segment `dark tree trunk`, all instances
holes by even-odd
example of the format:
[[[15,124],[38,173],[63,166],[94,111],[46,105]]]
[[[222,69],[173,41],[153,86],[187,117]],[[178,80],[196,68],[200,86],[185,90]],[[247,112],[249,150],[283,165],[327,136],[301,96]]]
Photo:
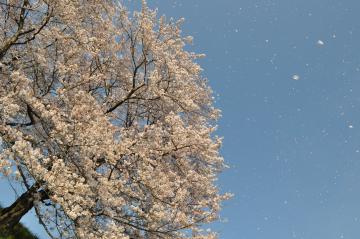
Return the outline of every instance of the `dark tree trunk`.
[[[47,199],[47,194],[43,191],[38,191],[39,187],[36,185],[34,185],[26,192],[19,197],[13,204],[8,207],[4,208],[0,210],[0,232],[5,232],[10,231],[18,224],[21,219],[26,213],[32,209],[36,200],[43,200]]]

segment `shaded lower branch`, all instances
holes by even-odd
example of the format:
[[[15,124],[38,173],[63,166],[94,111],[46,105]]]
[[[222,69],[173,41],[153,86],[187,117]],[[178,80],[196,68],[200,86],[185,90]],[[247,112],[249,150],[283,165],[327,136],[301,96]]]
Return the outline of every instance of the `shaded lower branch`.
[[[3,232],[10,231],[18,224],[21,219],[27,212],[31,210],[34,205],[34,202],[40,200],[44,200],[48,199],[47,194],[42,190],[39,191],[39,185],[34,185],[26,192],[21,195],[13,204],[8,207],[4,208],[0,210],[0,231]]]

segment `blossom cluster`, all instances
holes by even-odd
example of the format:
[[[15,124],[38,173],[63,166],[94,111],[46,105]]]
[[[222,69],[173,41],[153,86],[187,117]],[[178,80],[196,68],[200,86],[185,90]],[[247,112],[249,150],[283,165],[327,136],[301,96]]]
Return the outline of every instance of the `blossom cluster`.
[[[202,225],[217,220],[222,201],[230,198],[229,194],[221,195],[216,185],[217,175],[225,166],[223,159],[219,154],[221,139],[214,136],[219,110],[213,107],[212,92],[202,74],[202,69],[195,61],[203,55],[185,51],[184,46],[192,41],[192,37],[183,37],[181,33],[182,19],[176,21],[157,16],[157,12],[148,8],[143,0],[142,10],[131,15],[125,7],[113,1],[94,0],[86,1],[40,1],[28,1],[22,8],[9,8],[12,15],[21,14],[21,9],[28,11],[16,41],[9,47],[0,45],[0,171],[2,175],[15,178],[25,185],[37,182],[49,197],[48,203],[40,201],[36,204],[38,215],[51,236],[65,238],[174,238],[213,239],[217,235],[201,230]],[[0,24],[11,33],[17,22],[10,22]],[[7,36],[1,34],[0,42],[7,42]],[[0,15],[0,22],[6,18],[2,11]],[[17,4],[22,1],[8,1]]]

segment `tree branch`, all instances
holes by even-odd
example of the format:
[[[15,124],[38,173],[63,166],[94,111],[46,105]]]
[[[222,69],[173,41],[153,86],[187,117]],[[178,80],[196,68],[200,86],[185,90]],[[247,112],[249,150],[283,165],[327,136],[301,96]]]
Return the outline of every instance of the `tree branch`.
[[[10,206],[0,210],[0,231],[8,231],[12,229],[16,224],[18,224],[21,219],[27,212],[31,210],[34,205],[34,202],[38,200],[45,200],[49,198],[43,189],[39,191],[40,187],[38,184],[34,184],[28,191],[24,193]]]
[[[130,90],[130,91],[126,97],[122,100],[118,102],[107,110],[105,113],[106,114],[107,114],[113,111],[124,103],[131,98],[132,95],[138,90],[144,86],[146,85],[144,84],[141,85],[136,87]]]

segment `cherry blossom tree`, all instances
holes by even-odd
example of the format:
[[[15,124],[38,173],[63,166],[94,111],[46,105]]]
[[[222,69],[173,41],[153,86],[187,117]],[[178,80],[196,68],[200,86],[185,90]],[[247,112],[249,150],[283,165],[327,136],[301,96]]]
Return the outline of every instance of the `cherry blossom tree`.
[[[217,238],[214,233],[203,231],[203,226],[217,219],[222,201],[229,198],[229,194],[220,194],[215,181],[225,165],[218,151],[222,140],[214,135],[219,111],[213,107],[212,93],[195,60],[202,56],[185,50],[184,46],[192,41],[191,37],[182,37],[180,28],[182,21],[158,17],[156,10],[150,10],[144,0],[140,11],[131,13],[118,1],[102,0],[0,0],[0,171],[2,175],[23,186],[25,192],[12,204],[0,211],[0,227],[4,230],[11,228],[32,208],[51,238],[107,238],[126,239],[185,238],[204,239]]]

